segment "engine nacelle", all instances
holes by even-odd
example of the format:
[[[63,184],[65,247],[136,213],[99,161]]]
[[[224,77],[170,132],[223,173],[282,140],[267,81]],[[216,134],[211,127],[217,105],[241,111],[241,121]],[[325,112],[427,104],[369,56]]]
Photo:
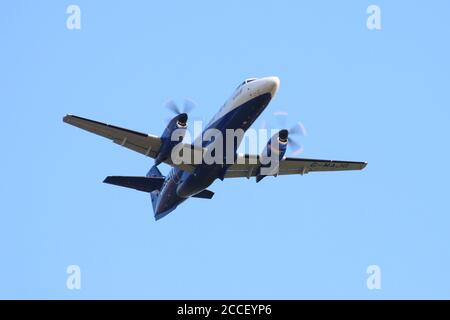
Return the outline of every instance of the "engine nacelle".
[[[265,176],[275,174],[278,170],[278,163],[273,163],[274,160],[279,162],[284,156],[286,152],[288,143],[288,130],[283,129],[270,138],[266,146],[260,157],[260,161],[262,164],[259,169],[258,173],[256,177],[256,182],[261,181]],[[263,172],[263,168],[271,173]],[[270,169],[273,168],[273,170]]]
[[[154,161],[156,166],[167,159],[171,154],[173,148],[182,141],[186,132],[187,126],[188,115],[185,113],[181,113],[173,118],[168,124],[165,129],[161,137],[162,143],[158,154]],[[176,129],[177,130],[176,135],[176,139],[172,140],[172,135]]]

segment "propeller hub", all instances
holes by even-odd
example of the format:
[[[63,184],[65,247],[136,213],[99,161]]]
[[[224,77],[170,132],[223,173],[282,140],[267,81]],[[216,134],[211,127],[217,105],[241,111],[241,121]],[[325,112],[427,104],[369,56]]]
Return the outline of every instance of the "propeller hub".
[[[279,133],[278,137],[280,142],[283,143],[287,143],[288,137],[288,131],[287,129],[283,129],[279,131]]]
[[[182,113],[178,115],[177,120],[177,124],[181,127],[186,127],[187,122],[188,118],[188,117],[187,113]]]

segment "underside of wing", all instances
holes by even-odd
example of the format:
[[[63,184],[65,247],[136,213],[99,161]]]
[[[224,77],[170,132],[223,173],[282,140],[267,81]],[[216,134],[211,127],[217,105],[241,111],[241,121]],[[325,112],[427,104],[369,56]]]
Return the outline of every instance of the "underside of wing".
[[[281,161],[280,166],[280,170],[279,174],[282,175],[301,173],[325,171],[336,171],[357,170],[361,170],[365,168],[368,162],[345,161],[335,160],[306,159],[302,158],[286,158]]]
[[[368,162],[343,161],[335,160],[324,160],[300,158],[290,158],[288,157],[281,160],[279,163],[278,171],[271,175],[305,174],[310,172],[329,171],[360,170],[364,169]],[[260,156],[244,155],[239,157],[238,158],[237,163],[230,166],[225,175],[225,178],[244,177],[249,178],[258,175],[261,165]]]
[[[149,157],[154,158],[158,155],[162,142],[158,136],[148,134],[96,121],[73,115],[66,115],[63,119],[64,122],[111,140],[115,143]],[[170,158],[165,163],[179,167],[184,170],[190,172],[194,170],[194,167],[188,164],[182,163],[178,165],[174,165]],[[191,145],[183,144],[183,150],[192,149]]]
[[[157,154],[161,145],[161,141],[159,137],[127,129],[104,123],[72,115],[66,115],[63,119],[64,122],[85,130],[98,135],[102,136],[111,140],[115,143],[150,157],[154,158]]]

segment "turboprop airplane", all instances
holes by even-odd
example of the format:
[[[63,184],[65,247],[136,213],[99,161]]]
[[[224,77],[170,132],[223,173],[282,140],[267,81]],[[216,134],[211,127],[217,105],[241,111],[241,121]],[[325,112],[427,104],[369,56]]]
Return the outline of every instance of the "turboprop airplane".
[[[228,151],[226,161],[206,161],[202,158],[216,139],[205,140],[197,138],[195,143],[182,143],[187,128],[188,114],[180,111],[167,125],[161,136],[151,135],[72,115],[66,115],[62,121],[109,139],[115,143],[154,159],[155,163],[146,176],[108,176],[103,182],[150,193],[155,219],[158,220],[174,210],[179,205],[190,197],[207,199],[211,199],[215,193],[207,189],[216,179],[244,177],[249,178],[254,177],[257,183],[267,176],[298,174],[321,171],[360,170],[366,167],[367,162],[325,160],[285,157],[289,138],[289,129],[282,129],[272,136],[261,155],[242,155],[237,153],[241,138],[236,142],[235,135],[230,138],[225,134],[231,130],[245,132],[265,109],[278,90],[280,81],[277,77],[249,78],[241,83],[205,128],[203,134],[211,130],[224,134],[221,143],[231,150],[231,162]],[[165,163],[173,167],[167,176],[163,176],[157,166],[161,163]],[[178,150],[179,157],[174,157],[174,150]],[[225,155],[220,154],[219,160],[225,160]],[[200,154],[200,161],[196,161],[196,156]],[[272,162],[277,163],[272,167]]]

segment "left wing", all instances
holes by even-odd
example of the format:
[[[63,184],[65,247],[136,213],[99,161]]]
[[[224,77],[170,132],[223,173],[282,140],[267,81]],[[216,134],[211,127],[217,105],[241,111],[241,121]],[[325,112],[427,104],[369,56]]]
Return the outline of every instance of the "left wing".
[[[115,143],[122,146],[150,157],[154,158],[157,154],[161,145],[161,140],[159,137],[123,128],[73,115],[66,115],[63,119],[64,122],[111,140]]]
[[[355,170],[361,170],[365,168],[368,162],[341,161],[333,160],[306,159],[304,158],[292,158],[288,157],[281,160],[279,164],[279,169],[277,175],[304,174],[311,172],[322,171],[332,171]],[[230,166],[225,174],[225,178],[245,177],[249,178],[257,175],[261,164],[259,156],[247,155],[238,156],[236,163]]]
[[[64,122],[111,140],[115,143],[149,157],[154,158],[157,156],[162,143],[160,138],[154,135],[143,133],[128,129],[96,121],[73,115],[66,115],[63,119]],[[185,171],[192,172],[196,168],[192,165],[184,163],[177,165],[173,164],[170,158],[164,162],[172,166],[176,166]],[[194,157],[195,152],[197,152],[191,144],[183,144],[182,151],[190,148],[191,153],[191,157]]]

